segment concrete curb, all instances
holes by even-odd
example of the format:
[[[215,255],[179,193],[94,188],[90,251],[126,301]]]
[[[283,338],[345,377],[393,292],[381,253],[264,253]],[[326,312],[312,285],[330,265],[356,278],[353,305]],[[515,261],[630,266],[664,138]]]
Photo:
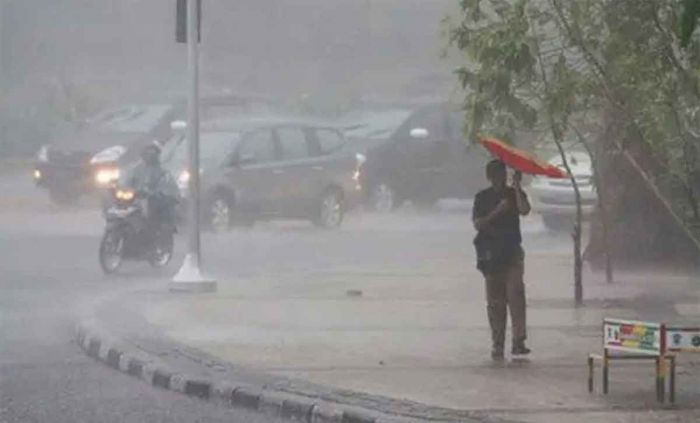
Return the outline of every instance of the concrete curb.
[[[83,322],[77,325],[75,333],[75,341],[87,355],[115,369],[144,381],[152,386],[180,393],[217,404],[259,412],[268,416],[303,423],[385,423],[406,421],[398,417],[385,418],[362,412],[353,411],[323,403],[317,403],[309,398],[297,397],[281,392],[255,389],[244,385],[239,385],[234,382],[216,382],[194,378],[170,368],[158,360],[132,351],[121,342],[99,329],[91,322]]]

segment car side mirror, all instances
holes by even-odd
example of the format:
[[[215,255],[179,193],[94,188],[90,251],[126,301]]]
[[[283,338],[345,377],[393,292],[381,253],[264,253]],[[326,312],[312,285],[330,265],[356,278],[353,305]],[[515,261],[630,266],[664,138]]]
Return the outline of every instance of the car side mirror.
[[[236,153],[231,161],[231,165],[235,167],[240,167],[245,165],[254,163],[256,160],[254,153]]]
[[[187,128],[187,122],[182,120],[176,120],[171,122],[170,127],[173,132],[177,132],[186,130]]]
[[[422,140],[428,138],[429,134],[428,130],[424,128],[415,128],[410,131],[410,134],[411,138],[416,139]]]

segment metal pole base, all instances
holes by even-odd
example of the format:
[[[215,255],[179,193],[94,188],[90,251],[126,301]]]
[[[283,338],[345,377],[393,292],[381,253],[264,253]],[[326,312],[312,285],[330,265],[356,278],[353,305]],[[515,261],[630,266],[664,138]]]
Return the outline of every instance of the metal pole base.
[[[192,254],[188,254],[185,258],[182,266],[169,285],[170,291],[177,292],[189,292],[193,293],[214,292],[217,290],[217,283],[214,279],[203,276],[200,270],[196,259]]]

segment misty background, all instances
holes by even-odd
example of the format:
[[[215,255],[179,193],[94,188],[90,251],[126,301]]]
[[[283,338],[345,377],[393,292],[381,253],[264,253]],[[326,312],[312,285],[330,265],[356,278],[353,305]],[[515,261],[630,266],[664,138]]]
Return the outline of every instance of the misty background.
[[[456,65],[443,57],[446,41],[442,35],[441,20],[457,5],[447,0],[205,0],[203,8],[202,49],[202,95],[221,93],[259,94],[293,107],[302,102],[323,113],[335,113],[360,100],[384,102],[460,99],[455,93],[458,83],[451,71]],[[138,102],[168,102],[184,96],[187,77],[186,46],[175,42],[175,0],[0,0],[0,154],[7,157],[32,155],[48,139],[53,127],[63,121],[77,121],[107,105]]]

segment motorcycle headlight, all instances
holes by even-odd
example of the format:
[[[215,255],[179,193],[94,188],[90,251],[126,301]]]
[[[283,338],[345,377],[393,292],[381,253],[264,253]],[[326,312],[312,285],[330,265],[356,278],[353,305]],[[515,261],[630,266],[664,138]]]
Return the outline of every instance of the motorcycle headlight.
[[[47,145],[43,145],[40,149],[37,154],[37,161],[45,163],[49,161],[49,149]]]
[[[106,186],[118,180],[120,176],[120,172],[118,168],[105,168],[97,170],[95,177],[95,181],[98,185],[102,186]]]

